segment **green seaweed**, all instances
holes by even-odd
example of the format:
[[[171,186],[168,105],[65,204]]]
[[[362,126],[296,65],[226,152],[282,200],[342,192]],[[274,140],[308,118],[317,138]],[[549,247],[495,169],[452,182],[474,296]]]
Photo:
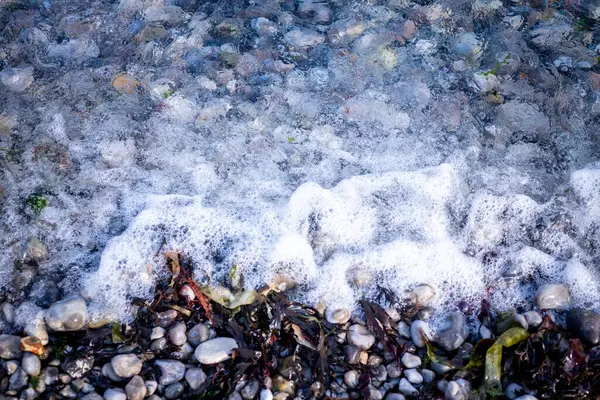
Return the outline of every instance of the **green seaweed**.
[[[502,353],[503,347],[511,347],[525,340],[529,337],[529,333],[524,328],[511,328],[502,334],[491,347],[487,350],[485,358],[485,375],[484,379],[486,392],[489,396],[493,397],[502,395],[501,377],[502,365]]]
[[[486,76],[492,75],[497,76],[498,73],[501,67],[509,64],[508,60],[510,59],[511,55],[511,53],[507,53],[507,54],[504,58],[504,59],[497,63],[495,67],[487,72],[483,72],[482,75],[488,77]]]
[[[39,194],[31,194],[26,200],[25,202],[27,206],[28,206],[34,211],[40,214],[43,210],[48,204],[47,200],[46,199],[43,195]]]

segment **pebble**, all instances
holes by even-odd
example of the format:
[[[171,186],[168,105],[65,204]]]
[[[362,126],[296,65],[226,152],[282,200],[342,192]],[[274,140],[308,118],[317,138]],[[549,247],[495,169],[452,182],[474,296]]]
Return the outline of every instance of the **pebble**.
[[[536,397],[528,394],[527,395],[521,396],[514,400],[539,400]]]
[[[446,365],[436,362],[431,362],[429,366],[437,375],[443,375],[450,371],[452,368]]]
[[[441,347],[447,351],[453,351],[460,347],[465,341],[468,335],[468,330],[464,314],[459,312],[455,312],[448,315],[445,322],[445,328],[438,330],[433,340]]]
[[[127,396],[123,390],[119,388],[113,388],[106,390],[104,393],[104,399],[107,400],[126,400]]]
[[[19,362],[14,360],[10,360],[5,363],[5,368],[7,372],[8,375],[12,375],[20,366],[20,364]]]
[[[182,362],[175,360],[157,360],[154,365],[159,368],[161,374],[158,380],[158,384],[166,386],[172,384],[179,381],[183,379],[185,374],[185,366]]]
[[[76,379],[81,378],[86,374],[93,368],[95,359],[93,355],[86,355],[88,356],[68,360],[63,366],[63,370],[68,373],[71,377]]]
[[[423,375],[423,379],[426,383],[430,383],[434,381],[436,376],[435,372],[431,371],[433,370],[426,369],[422,369],[421,372],[422,377]]]
[[[182,395],[184,391],[184,385],[178,382],[170,385],[166,388],[164,392],[164,396],[168,399],[174,399],[178,398]]]
[[[103,400],[104,398],[95,392],[91,392],[80,398],[83,400]]]
[[[39,376],[41,369],[41,363],[39,357],[31,353],[25,353],[22,359],[21,366],[26,373],[31,376]]]
[[[0,358],[5,359],[11,359],[20,358],[22,354],[20,343],[21,337],[13,335],[5,334],[0,334]]]
[[[169,330],[169,338],[174,345],[178,346],[182,346],[187,341],[186,332],[186,326],[184,322],[178,323]]]
[[[411,337],[413,342],[416,346],[420,348],[425,346],[428,339],[432,338],[431,330],[428,323],[420,320],[417,320],[412,323],[411,328]]]
[[[591,310],[579,309],[572,309],[567,313],[566,320],[566,327],[577,337],[591,344],[596,345],[600,342],[600,314],[597,313]]]
[[[163,312],[157,313],[157,317],[158,323],[160,327],[166,328],[171,325],[171,324],[177,317],[178,314],[177,311],[171,309]]]
[[[130,378],[134,376],[139,374],[142,368],[142,363],[140,359],[135,355],[131,354],[122,354],[116,356],[112,358],[110,364],[113,370],[116,375],[121,378]]]
[[[421,366],[421,359],[417,356],[414,355],[407,352],[402,356],[401,360],[403,365],[408,368],[416,368],[420,366]]]
[[[8,89],[13,92],[20,93],[25,91],[34,81],[33,74],[34,69],[30,66],[22,68],[10,68],[0,71],[0,80],[4,86]]]
[[[534,301],[536,306],[541,309],[550,309],[569,310],[571,302],[569,291],[564,285],[556,284],[544,284],[539,287],[536,293]]]
[[[402,373],[402,368],[397,362],[393,362],[386,366],[387,370],[388,378],[395,379],[400,377]]]
[[[410,383],[415,384],[421,384],[423,381],[423,376],[415,369],[408,369],[404,371],[404,374],[406,378]]]
[[[77,393],[69,386],[65,386],[64,388],[59,391],[59,393],[62,397],[67,398],[75,398],[77,397]]]
[[[544,320],[539,312],[535,311],[528,311],[522,315],[524,316],[526,321],[530,328],[536,328],[541,325],[543,320]]]
[[[355,346],[351,345],[345,347],[345,354],[347,363],[352,365],[357,364],[359,363],[360,355],[361,351]]]
[[[515,383],[511,383],[506,386],[506,387],[504,391],[505,396],[510,400],[513,400],[520,396],[518,395],[523,392],[523,387],[520,385]]]
[[[445,399],[448,400],[468,400],[468,398],[463,391],[463,390],[460,386],[456,381],[449,381],[445,390]]]
[[[159,339],[164,337],[166,332],[164,328],[160,327],[154,327],[152,330],[151,334],[150,339],[151,340]]]
[[[197,390],[206,380],[207,376],[201,368],[189,368],[185,373],[185,379],[188,384],[192,390]],[[258,385],[257,388],[258,391]]]
[[[405,398],[402,394],[398,393],[389,393],[385,398],[385,400],[405,400]]]
[[[405,378],[401,378],[400,383],[399,381],[398,389],[403,395],[410,396],[414,396],[418,394],[418,390]]]
[[[164,336],[151,342],[150,346],[150,350],[156,353],[158,353],[165,349],[167,345],[167,340]]]
[[[284,35],[284,40],[291,46],[295,48],[301,49],[305,49],[316,46],[325,42],[325,36],[315,31],[306,28],[298,27],[293,27],[289,32]]]
[[[58,381],[59,370],[55,367],[51,366],[44,369],[41,375],[41,380],[47,385],[52,385]]]
[[[32,336],[28,336],[20,339],[20,346],[21,350],[35,354],[39,356],[43,354],[45,350],[41,341],[41,340],[36,337]]]
[[[82,329],[86,325],[87,317],[87,307],[83,298],[79,297],[75,297],[67,299],[52,304],[46,313],[46,323],[51,330],[58,331],[74,331]]]
[[[27,385],[28,381],[28,376],[23,369],[19,367],[10,377],[9,382],[9,390],[19,391]]]
[[[197,347],[194,354],[198,361],[203,364],[215,364],[230,359],[232,350],[238,347],[236,342],[233,338],[221,337],[209,340],[202,343]]]
[[[258,393],[260,388],[260,385],[258,381],[254,380],[253,380],[249,382],[241,389],[240,393],[242,398],[248,400],[254,399]]]
[[[328,322],[334,324],[344,324],[349,321],[351,315],[348,309],[339,309],[327,308],[325,312],[325,317]]]
[[[358,384],[359,374],[356,370],[349,370],[351,371],[347,371],[344,375],[344,382],[347,386],[347,387],[351,389],[355,388]]]
[[[188,340],[192,345],[197,346],[203,342],[208,341],[210,334],[210,330],[206,325],[202,323],[198,323],[191,328],[187,333]]]
[[[146,395],[149,396],[153,395],[157,389],[158,385],[158,382],[153,380],[148,380],[144,382],[146,387],[147,391]]]
[[[262,389],[260,393],[260,400],[273,400],[273,393],[268,389]]]
[[[398,323],[398,333],[403,337],[409,339],[411,338],[411,331],[410,327],[406,322],[402,321]]]
[[[485,325],[481,325],[479,331],[481,339],[485,339],[490,338],[492,337],[492,333],[489,328],[488,329]]]
[[[127,400],[142,400],[146,396],[147,390],[146,386],[143,379],[139,375],[135,375],[129,382],[125,387],[125,391],[127,395]]]
[[[350,326],[347,332],[347,339],[349,343],[357,347],[362,350],[367,350],[372,347],[375,342],[375,336],[368,331],[363,325],[356,324],[351,326]]]

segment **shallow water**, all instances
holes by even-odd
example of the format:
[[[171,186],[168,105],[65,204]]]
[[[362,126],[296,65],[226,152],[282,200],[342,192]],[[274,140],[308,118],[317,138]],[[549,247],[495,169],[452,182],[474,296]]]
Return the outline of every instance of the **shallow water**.
[[[131,298],[151,296],[154,279],[165,274],[163,250],[180,250],[195,259],[197,280],[224,283],[235,266],[246,287],[256,287],[283,273],[298,282],[301,301],[351,307],[363,296],[375,297],[383,287],[401,295],[419,282],[436,287],[438,307],[453,308],[460,299],[475,302],[486,296],[501,307],[528,303],[536,286],[544,282],[566,283],[576,305],[600,308],[600,182],[598,36],[591,3],[529,4],[524,1],[291,1],[137,1],[47,2],[13,2],[2,8],[0,54],[3,82],[0,98],[1,283],[29,310],[43,305],[45,299],[81,292],[90,299],[95,315],[128,318]],[[24,244],[34,236],[48,247],[48,256],[33,261]],[[48,205],[35,206],[42,197]]]

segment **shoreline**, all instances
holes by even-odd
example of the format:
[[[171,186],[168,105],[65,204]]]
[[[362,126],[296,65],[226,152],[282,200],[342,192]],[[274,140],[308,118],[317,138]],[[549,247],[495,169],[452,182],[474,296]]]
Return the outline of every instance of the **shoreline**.
[[[217,291],[199,287],[182,265],[186,265],[181,256],[171,253],[168,257],[172,278],[160,284],[151,303],[141,304],[132,324],[110,324],[89,328],[85,301],[79,297],[66,299],[52,305],[46,312],[46,326],[36,332],[27,329],[19,335],[1,334],[0,339],[0,391],[4,398],[19,398],[148,399],[152,400],[181,398],[258,399],[446,399],[501,398],[527,400],[557,397],[596,398],[600,390],[600,316],[591,310],[569,309],[568,291],[558,284],[539,287],[535,302],[545,310],[520,313],[496,310],[485,299],[478,310],[465,309],[447,313],[446,326],[433,330],[423,318],[428,285],[422,285],[413,303],[399,302],[388,308],[366,300],[361,301],[363,317],[352,315],[346,310],[319,310],[289,300],[286,292],[267,287],[226,307]],[[552,316],[566,314],[566,328],[556,324]],[[474,334],[472,321],[479,321],[479,329]]]

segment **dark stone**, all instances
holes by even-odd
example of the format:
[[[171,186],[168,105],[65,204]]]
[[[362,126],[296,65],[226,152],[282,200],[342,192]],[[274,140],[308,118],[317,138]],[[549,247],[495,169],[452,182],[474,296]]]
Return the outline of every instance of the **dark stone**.
[[[94,357],[90,355],[81,358],[71,359],[66,361],[63,368],[72,378],[77,379],[82,378],[93,368],[94,364]]]
[[[453,351],[460,347],[464,342],[468,335],[468,331],[464,315],[459,312],[455,312],[448,315],[446,319],[446,323],[445,327],[437,332],[434,340],[439,346],[448,351]]]
[[[566,321],[567,329],[579,338],[588,342],[594,345],[600,344],[600,314],[590,310],[580,309],[571,309],[566,316]]]

